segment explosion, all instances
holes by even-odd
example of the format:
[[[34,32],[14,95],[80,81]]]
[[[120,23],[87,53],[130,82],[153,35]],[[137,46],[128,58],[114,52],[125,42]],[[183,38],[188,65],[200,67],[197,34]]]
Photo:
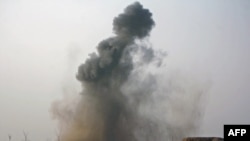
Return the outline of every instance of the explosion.
[[[97,47],[97,53],[91,53],[85,63],[79,66],[76,78],[82,83],[82,91],[80,96],[78,97],[77,104],[65,110],[63,106],[67,100],[58,101],[52,105],[52,111],[55,117],[63,127],[60,141],[154,141],[176,139],[180,140],[185,136],[194,131],[197,127],[201,116],[200,99],[205,90],[190,82],[174,76],[170,77],[166,80],[164,76],[154,73],[157,68],[161,68],[162,60],[164,53],[155,51],[148,45],[146,40],[155,24],[152,18],[152,14],[149,10],[144,8],[138,1],[126,7],[123,13],[114,18],[113,23],[113,29],[115,36],[106,39],[100,42]]]

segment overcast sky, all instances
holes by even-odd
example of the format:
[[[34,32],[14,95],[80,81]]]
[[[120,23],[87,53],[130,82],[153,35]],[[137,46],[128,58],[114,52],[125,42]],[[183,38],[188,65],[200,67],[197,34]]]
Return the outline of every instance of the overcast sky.
[[[125,1],[109,0],[104,1],[100,0],[27,0],[0,0],[0,141],[7,140],[8,134],[13,135],[13,141],[21,140],[23,131],[27,132],[30,140],[43,141],[56,138],[56,124],[52,119],[49,110],[52,102],[61,97],[66,86],[77,90],[80,84],[75,79],[75,75],[78,65],[85,60],[88,54],[94,51],[98,42],[112,35],[112,19],[124,10],[126,6],[135,1],[129,0]],[[151,34],[150,40],[154,48],[164,50],[168,53],[167,62],[172,68],[199,75],[212,82],[207,100],[205,113],[200,136],[223,136],[223,124],[250,124],[250,37],[250,0],[168,0],[164,1],[156,0],[152,1],[140,0],[141,4],[152,12],[156,25]]]

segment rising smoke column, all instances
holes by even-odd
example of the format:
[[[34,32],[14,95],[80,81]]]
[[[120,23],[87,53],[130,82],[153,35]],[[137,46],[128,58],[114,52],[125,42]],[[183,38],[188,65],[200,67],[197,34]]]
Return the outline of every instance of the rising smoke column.
[[[152,14],[139,3],[135,1],[135,3],[127,7],[122,14],[118,15],[118,17],[114,18],[113,25],[113,29],[116,36],[104,40],[99,43],[97,47],[98,54],[92,53],[84,64],[80,65],[76,77],[82,84],[84,91],[83,89],[82,95],[83,97],[74,116],[73,123],[70,128],[65,134],[62,141],[108,141],[135,140],[132,129],[127,122],[131,122],[131,113],[129,107],[126,102],[126,98],[121,91],[121,87],[128,77],[133,67],[132,57],[129,50],[134,44],[135,39],[142,39],[148,35],[154,25],[154,21],[152,19]]]
[[[63,129],[60,141],[151,141],[153,140],[158,141],[172,139],[180,139],[185,136],[187,132],[191,131],[195,128],[200,109],[199,106],[200,89],[196,90],[189,90],[175,81],[170,80],[162,82],[158,85],[160,79],[164,79],[164,77],[154,75],[145,71],[145,66],[150,66],[156,60],[158,60],[157,65],[153,65],[153,68],[161,66],[161,57],[154,50],[143,43],[144,38],[148,36],[155,23],[149,10],[144,8],[138,1],[126,7],[123,13],[114,18],[113,23],[113,29],[115,36],[106,39],[100,42],[97,47],[97,53],[91,53],[85,63],[79,66],[76,78],[82,83],[82,91],[76,106],[66,106],[60,103],[55,103],[52,111],[57,119],[63,124]],[[188,96],[178,97],[181,93],[185,94],[190,92],[195,94],[187,103],[184,99]],[[190,102],[197,102],[193,106],[189,106]],[[166,82],[170,84],[165,86]],[[183,103],[185,107],[181,108]],[[173,97],[172,94],[178,95]],[[183,89],[183,91],[178,90]]]

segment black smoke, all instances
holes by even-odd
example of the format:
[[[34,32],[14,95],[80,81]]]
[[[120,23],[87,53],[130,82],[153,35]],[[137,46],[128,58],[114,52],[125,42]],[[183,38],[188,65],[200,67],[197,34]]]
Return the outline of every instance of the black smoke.
[[[143,8],[143,6],[138,2],[137,2],[125,8],[124,12],[114,19],[113,24],[113,30],[116,35],[115,37],[111,37],[100,42],[97,48],[99,54],[93,53],[91,54],[89,59],[85,63],[79,67],[77,78],[79,81],[86,82],[93,82],[93,81],[97,82],[103,79],[107,81],[107,78],[114,77],[112,76],[119,77],[124,77],[126,78],[133,67],[132,61],[131,60],[132,58],[128,52],[124,51],[130,45],[134,44],[134,40],[138,38],[141,39],[149,35],[149,33],[154,25],[154,22],[152,18],[152,15],[149,10]],[[125,81],[127,79],[121,79],[121,81]]]
[[[172,94],[181,92],[176,91],[175,83],[163,85],[165,82],[158,84],[160,79],[164,79],[164,77],[155,75],[151,73],[147,73],[147,69],[150,70],[148,66],[155,68],[160,67],[163,55],[161,57],[143,40],[149,36],[151,31],[155,24],[152,18],[152,14],[149,10],[144,8],[138,1],[126,7],[123,13],[114,18],[113,23],[113,29],[115,36],[106,39],[100,42],[97,47],[97,53],[91,53],[85,63],[79,66],[76,78],[82,83],[82,92],[75,110],[67,110],[64,113],[61,108],[55,107],[52,111],[62,123],[65,124],[62,135],[61,141],[151,141],[155,140],[158,141],[173,138],[179,139],[184,136],[187,129],[192,130],[196,125],[195,123],[197,115],[197,107],[188,106],[187,111],[193,111],[192,115],[184,112],[185,108],[179,109],[175,107],[180,105],[172,103],[175,106],[164,107],[169,98]],[[167,110],[173,113],[173,109],[177,110],[177,116],[182,116],[181,112],[186,113],[186,119],[178,118],[181,119],[182,124],[176,126],[170,121],[174,118],[165,119],[170,115],[166,116]],[[195,93],[195,97],[199,96],[201,91],[187,90]],[[166,91],[161,91],[159,88],[169,89]],[[185,119],[190,123],[183,122]],[[186,104],[182,99],[180,101]],[[179,98],[171,98],[177,100]],[[151,65],[157,62],[156,65]]]

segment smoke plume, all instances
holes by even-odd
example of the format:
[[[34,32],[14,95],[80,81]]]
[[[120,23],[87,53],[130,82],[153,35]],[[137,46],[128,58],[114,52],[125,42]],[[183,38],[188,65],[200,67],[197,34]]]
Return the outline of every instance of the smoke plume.
[[[126,7],[123,13],[114,18],[113,23],[113,29],[115,36],[106,39],[100,42],[97,47],[97,53],[90,54],[88,59],[83,64],[79,66],[76,78],[82,83],[82,91],[77,100],[64,100],[54,103],[52,110],[54,117],[58,119],[62,129],[61,141],[151,141],[153,140],[158,141],[172,139],[180,139],[192,132],[198,127],[201,112],[200,105],[200,98],[205,89],[198,87],[195,83],[173,76],[163,76],[158,69],[163,68],[162,63],[165,53],[153,50],[145,38],[150,35],[151,30],[155,24],[152,18],[152,14],[149,10],[144,8],[138,1]]]

